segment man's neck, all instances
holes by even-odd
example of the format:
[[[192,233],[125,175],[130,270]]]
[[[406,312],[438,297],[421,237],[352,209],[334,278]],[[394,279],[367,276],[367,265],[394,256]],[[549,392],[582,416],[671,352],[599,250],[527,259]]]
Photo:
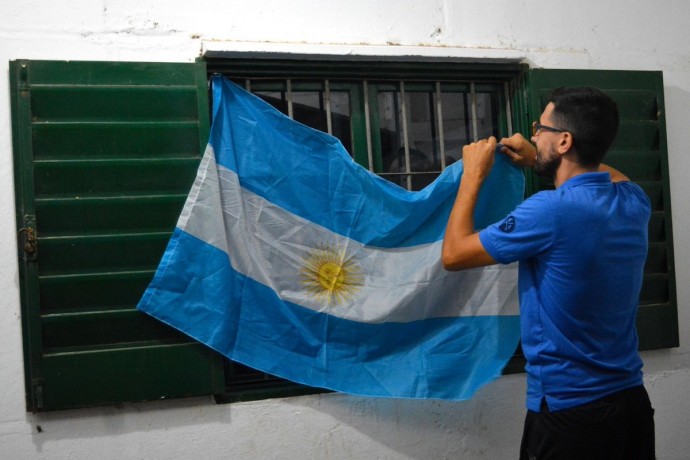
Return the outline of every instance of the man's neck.
[[[586,168],[572,161],[568,158],[564,157],[557,171],[554,180],[554,184],[557,189],[559,187],[568,180],[581,174],[598,171],[598,167],[590,168]]]

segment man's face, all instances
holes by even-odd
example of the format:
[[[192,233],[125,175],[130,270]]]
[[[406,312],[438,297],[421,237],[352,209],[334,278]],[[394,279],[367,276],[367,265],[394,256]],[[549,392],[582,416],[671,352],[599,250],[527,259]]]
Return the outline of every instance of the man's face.
[[[539,175],[551,178],[555,178],[556,172],[561,164],[562,156],[556,151],[556,145],[561,133],[544,130],[539,130],[531,139],[536,147],[536,164],[534,168],[535,173]],[[555,127],[551,119],[551,114],[553,110],[553,104],[549,103],[540,117],[539,123],[546,126]]]

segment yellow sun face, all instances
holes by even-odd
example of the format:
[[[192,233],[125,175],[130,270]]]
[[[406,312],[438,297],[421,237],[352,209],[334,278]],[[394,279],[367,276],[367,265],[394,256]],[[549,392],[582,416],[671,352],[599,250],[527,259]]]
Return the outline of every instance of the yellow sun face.
[[[363,279],[357,262],[348,256],[344,249],[328,245],[324,245],[312,250],[305,259],[301,271],[302,284],[309,293],[323,303],[330,306],[339,304],[354,297],[362,285]]]

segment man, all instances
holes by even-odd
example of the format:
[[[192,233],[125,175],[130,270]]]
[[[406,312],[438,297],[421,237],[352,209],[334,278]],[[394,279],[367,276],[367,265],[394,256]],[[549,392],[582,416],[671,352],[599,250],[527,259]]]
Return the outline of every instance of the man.
[[[523,202],[505,220],[475,233],[472,218],[480,187],[493,165],[496,139],[492,137],[463,148],[464,172],[443,242],[442,263],[447,270],[460,270],[493,264],[519,261],[519,284],[522,348],[527,361],[527,410],[520,459],[617,459],[654,458],[654,413],[643,385],[635,321],[647,248],[647,228],[651,206],[644,192],[621,172],[600,163],[615,138],[619,126],[617,105],[605,94],[594,88],[561,88],[554,91],[538,122],[534,122],[532,144],[519,134],[501,140],[501,151],[518,165],[533,168],[539,174],[552,176],[557,190],[539,192]]]

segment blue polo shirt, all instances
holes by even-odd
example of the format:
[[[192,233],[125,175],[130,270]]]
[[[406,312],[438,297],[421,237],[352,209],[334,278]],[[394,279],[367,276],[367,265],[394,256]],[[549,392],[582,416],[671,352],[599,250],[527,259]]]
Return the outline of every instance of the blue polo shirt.
[[[504,264],[519,261],[519,286],[522,348],[527,361],[527,409],[538,412],[543,397],[552,412],[574,407],[624,389],[642,384],[642,362],[639,356],[635,321],[648,244],[647,233],[650,210],[649,200],[640,187],[630,182],[611,183],[610,174],[595,172],[575,176],[555,190],[539,192],[526,200],[505,219],[481,231],[479,236],[484,248],[498,262]]]

